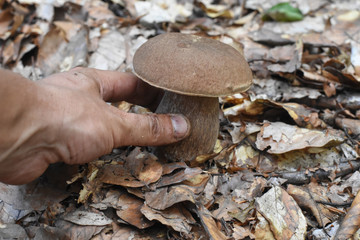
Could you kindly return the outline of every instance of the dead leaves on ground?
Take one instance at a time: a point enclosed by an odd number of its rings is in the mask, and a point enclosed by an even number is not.
[[[21,0],[17,1],[0,1],[0,65],[35,80],[53,73],[67,70],[75,66],[86,66],[109,70],[130,71],[135,50],[150,37],[168,31],[177,31],[210,37],[227,43],[243,52],[254,74],[254,85],[245,93],[221,98],[221,129],[214,153],[197,157],[193,163],[169,163],[159,159],[146,148],[124,148],[82,167],[72,178],[68,176],[68,186],[47,186],[32,184],[23,187],[1,186],[0,199],[0,238],[21,237],[88,239],[328,239],[356,238],[360,224],[357,200],[359,196],[360,72],[360,17],[358,1],[350,0],[346,3],[324,1],[291,1],[292,6],[298,8],[303,16],[301,21],[292,22],[262,21],[263,14],[277,4],[279,0],[263,1],[256,0],[188,1],[164,0],[132,1],[42,1]],[[126,111],[141,112],[146,110],[121,102],[119,108]]]

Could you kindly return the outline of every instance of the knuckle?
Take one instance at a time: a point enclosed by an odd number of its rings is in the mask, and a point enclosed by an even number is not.
[[[76,67],[71,70],[70,71],[71,76],[70,78],[80,86],[81,86],[86,89],[91,90],[93,89],[97,91],[100,91],[100,95],[102,91],[100,84],[99,79],[97,72],[94,69],[82,67]]]
[[[150,114],[152,115],[148,115],[149,127],[149,132],[154,141],[158,141],[161,138],[162,134],[162,129],[160,121],[159,116],[158,116],[154,114]]]

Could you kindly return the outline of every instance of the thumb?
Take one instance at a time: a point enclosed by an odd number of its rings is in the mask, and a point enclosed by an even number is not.
[[[188,119],[182,115],[176,114],[136,114],[132,113],[118,112],[118,116],[115,122],[114,131],[114,143],[115,147],[131,145],[140,146],[154,146],[170,144],[181,140],[189,135],[190,129],[190,124]]]

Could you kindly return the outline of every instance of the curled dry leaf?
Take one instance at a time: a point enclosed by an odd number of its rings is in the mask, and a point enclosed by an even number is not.
[[[118,208],[116,212],[116,213],[121,219],[134,226],[135,226],[140,229],[144,229],[149,227],[153,225],[155,223],[148,220],[150,218],[145,218],[141,211],[140,210],[144,204],[143,200],[129,194],[125,193],[124,193],[119,196],[116,206],[117,204]]]
[[[334,239],[337,240],[345,240],[351,238],[356,232],[360,227],[360,191],[359,191],[356,196],[349,210],[341,224],[336,234]]]
[[[163,210],[177,203],[179,203],[187,201],[194,203],[195,203],[195,198],[194,194],[188,187],[180,185],[175,186],[159,188],[154,191],[145,193],[145,201],[148,206],[154,209],[159,210]]]
[[[167,209],[161,211],[153,209],[146,205],[143,205],[141,209],[141,213],[145,215],[147,219],[152,220],[156,220],[167,226],[173,227],[172,228],[176,231],[182,233],[190,233],[192,228],[191,229],[191,224],[195,224],[196,222],[188,210],[182,206],[181,205],[173,206]]]
[[[209,211],[203,206],[201,205],[197,205],[196,212],[198,216],[200,219],[201,223],[203,226],[210,239],[217,240],[226,240],[227,238],[220,230],[217,225],[213,217]]]
[[[193,168],[187,167],[185,168],[172,174],[165,175],[161,178],[157,184],[156,184],[158,188],[165,186],[168,186],[176,183],[180,183],[184,181],[192,178],[202,173],[202,169],[200,168]]]
[[[304,207],[311,210],[313,215],[314,215],[320,227],[323,227],[332,221],[330,219],[326,217],[326,213],[323,212],[329,211],[321,205],[317,203],[316,203],[314,195],[313,197],[308,189],[307,191],[304,187],[302,187],[289,184],[287,188],[287,192],[292,196],[299,205],[300,207]]]
[[[225,18],[230,18],[230,19],[234,17],[234,14],[230,8],[229,10],[229,7],[225,5],[212,4],[208,1],[199,1],[199,4],[201,8],[209,17],[214,18],[220,17]]]
[[[162,175],[163,169],[156,156],[146,151],[141,151],[140,148],[135,148],[129,155],[125,160],[124,167],[128,169],[132,175],[132,176],[136,177],[139,181],[143,182],[147,185],[155,182],[159,180]]]

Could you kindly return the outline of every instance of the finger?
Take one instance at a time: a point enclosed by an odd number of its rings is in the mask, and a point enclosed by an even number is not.
[[[170,144],[178,141],[184,138],[189,134],[190,128],[189,121],[184,116],[176,114],[139,114],[127,113],[118,111],[116,119],[113,126],[114,140],[115,147],[131,145],[140,146],[154,146]]]
[[[87,78],[93,80],[97,83],[98,88],[98,92],[103,100],[111,102],[122,101],[127,101],[132,103],[141,105],[148,106],[157,101],[157,96],[161,94],[162,90],[151,86],[138,78],[134,75],[130,73],[119,72],[115,71],[108,71],[100,70],[89,68],[75,68],[70,72],[81,74]]]

